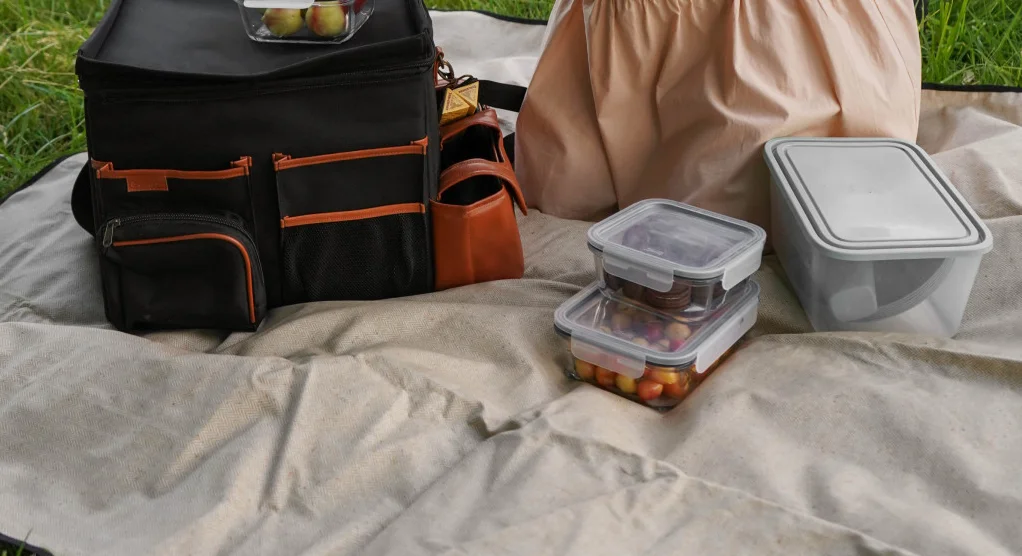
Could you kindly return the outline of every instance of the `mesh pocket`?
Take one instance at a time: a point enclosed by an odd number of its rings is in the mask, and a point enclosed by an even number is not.
[[[358,220],[309,224],[284,228],[282,232],[282,250],[285,285],[284,295],[287,303],[330,300],[372,300],[424,293],[429,287],[429,258],[424,215],[417,213],[405,213]]]

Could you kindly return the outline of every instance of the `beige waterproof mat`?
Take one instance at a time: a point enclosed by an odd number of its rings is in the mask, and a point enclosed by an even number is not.
[[[652,554],[1009,555],[1022,553],[1022,275],[1022,94],[924,93],[920,141],[988,223],[996,242],[984,262],[960,333],[955,340],[856,333],[808,334],[806,319],[772,257],[756,276],[763,288],[759,321],[750,340],[677,409],[663,415],[562,376],[567,356],[552,327],[555,307],[596,277],[584,235],[588,225],[535,213],[520,221],[527,257],[527,277],[412,298],[371,303],[321,303],[279,309],[254,334],[164,333],[138,337],[116,332],[104,324],[90,239],[73,223],[67,197],[83,156],[72,157],[0,206],[0,531],[69,555],[149,554],[586,555]],[[435,14],[439,43],[461,53],[463,71],[498,80],[535,64],[537,28],[469,14]],[[500,37],[492,48],[481,37]]]

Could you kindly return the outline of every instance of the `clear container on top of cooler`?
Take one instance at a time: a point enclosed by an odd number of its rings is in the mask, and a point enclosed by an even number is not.
[[[645,306],[668,313],[684,322],[695,322],[709,317],[724,304],[733,291],[759,268],[766,237],[765,231],[753,224],[671,200],[653,199],[637,203],[593,226],[588,233],[588,246],[594,254],[597,272],[604,287],[618,295]]]
[[[615,295],[594,283],[564,303],[555,313],[555,330],[565,341],[570,363],[565,367],[565,374],[570,378],[591,383],[628,399],[659,410],[668,410],[677,405],[712,372],[756,322],[760,290],[755,280],[747,279],[730,291],[727,300],[708,316],[697,322],[685,321]]]
[[[342,43],[352,38],[372,14],[375,0],[236,0],[239,6],[243,24],[248,35],[253,41],[262,42],[306,44],[335,44]]]

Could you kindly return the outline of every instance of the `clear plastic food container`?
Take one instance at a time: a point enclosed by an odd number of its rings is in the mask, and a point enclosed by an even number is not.
[[[349,40],[369,18],[374,8],[374,0],[335,0],[325,1],[303,0],[236,0],[239,6],[244,26],[249,37],[254,41],[265,42],[317,44],[337,44]]]
[[[733,290],[724,304],[708,318],[696,323],[686,322],[613,295],[596,282],[564,303],[555,313],[555,329],[565,340],[571,362],[564,371],[569,378],[589,382],[617,394],[656,409],[667,410],[677,405],[703,380],[756,322],[760,289],[755,280],[749,279]]]
[[[752,224],[674,201],[654,199],[640,202],[593,226],[588,233],[588,244],[595,257],[597,272],[604,286],[622,296],[687,321],[695,322],[708,316],[726,301],[728,292],[744,281],[759,268],[766,235],[762,229]]]
[[[771,199],[773,245],[794,289],[814,328],[819,331],[851,330],[913,333],[949,337],[957,333],[983,255],[993,248],[989,230],[925,152],[913,143],[892,139],[854,139],[781,138],[767,142],[765,156],[773,178]]]

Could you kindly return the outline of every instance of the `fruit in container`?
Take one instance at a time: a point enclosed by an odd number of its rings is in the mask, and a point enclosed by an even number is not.
[[[596,367],[595,371],[595,375],[597,383],[605,388],[614,388],[616,385],[616,381],[617,373],[601,367]]]
[[[301,11],[297,9],[275,8],[267,8],[263,14],[261,19],[269,32],[277,36],[282,37],[291,35],[301,30],[303,23]]]
[[[577,375],[583,380],[590,381],[594,379],[596,368],[594,365],[580,359],[575,359],[574,367]]]
[[[646,340],[654,344],[660,342],[665,336],[665,328],[663,323],[654,321],[646,324],[645,335]]]
[[[307,27],[315,34],[322,37],[335,37],[344,33],[347,28],[347,20],[345,10],[338,2],[320,2],[308,8],[305,20]]]
[[[661,384],[652,380],[644,379],[637,383],[637,393],[640,399],[646,402],[651,401],[659,397],[663,393],[664,385]]]
[[[685,397],[689,390],[690,381],[686,379],[670,384],[665,384],[663,390],[664,395],[670,398],[679,400]]]
[[[634,394],[637,390],[637,383],[635,379],[627,376],[618,374],[615,379],[616,385],[621,392],[628,394]]]
[[[691,336],[691,329],[685,324],[677,322],[673,322],[668,324],[665,330],[665,334],[668,339],[672,341],[683,341],[687,339]]]
[[[615,331],[623,331],[629,329],[631,326],[633,321],[632,316],[626,313],[620,312],[613,315],[611,321],[612,326]]]
[[[643,377],[663,385],[679,383],[679,377],[680,373],[672,369],[669,369],[657,367],[647,367]]]

